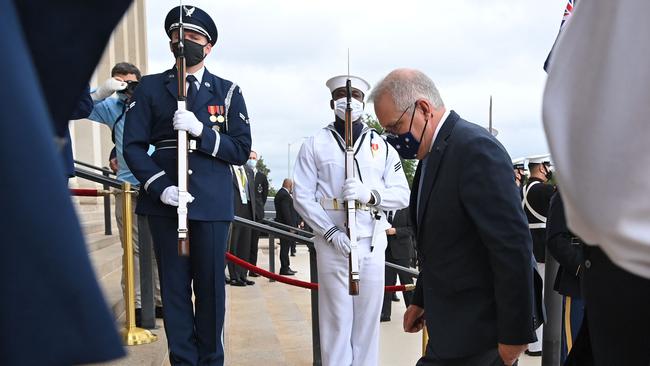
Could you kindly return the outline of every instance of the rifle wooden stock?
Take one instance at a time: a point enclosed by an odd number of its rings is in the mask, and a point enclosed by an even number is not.
[[[190,252],[189,242],[189,238],[178,239],[178,255],[181,256],[189,256]]]

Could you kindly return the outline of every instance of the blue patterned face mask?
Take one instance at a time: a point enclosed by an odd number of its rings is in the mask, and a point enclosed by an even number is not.
[[[410,123],[409,129],[406,133],[398,135],[387,133],[385,134],[387,142],[393,146],[401,157],[405,159],[415,159],[428,124],[428,118],[426,121],[421,135],[419,139],[415,138],[411,131],[416,109],[417,109],[417,104],[415,104]]]

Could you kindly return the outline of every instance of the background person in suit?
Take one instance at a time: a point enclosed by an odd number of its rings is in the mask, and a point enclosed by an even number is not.
[[[255,216],[254,187],[254,174],[252,169],[248,165],[234,166],[231,167],[233,173],[232,178],[234,193],[234,199],[235,215],[249,220],[253,220]],[[231,229],[229,245],[229,251],[234,255],[245,260],[249,260],[251,256],[251,245],[252,229],[241,225],[232,225]],[[230,279],[230,285],[235,286],[240,286],[253,285],[256,283],[247,278],[247,270],[228,261],[228,267]]]
[[[514,179],[511,160],[502,145],[484,128],[466,121],[453,111],[446,109],[434,84],[426,75],[417,70],[399,69],[388,74],[371,93],[379,123],[391,134],[386,138],[404,158],[416,158],[421,160],[414,178],[410,207],[421,261],[421,270],[413,300],[404,316],[404,330],[417,333],[426,324],[430,336],[425,355],[418,361],[417,365],[512,365],[534,339],[532,242]]]
[[[268,185],[269,185],[267,176],[261,172],[257,170],[256,166],[258,157],[257,153],[251,150],[247,164],[254,172],[254,190],[255,214],[254,221],[261,222],[264,218],[264,206],[268,197]],[[251,243],[250,256],[248,262],[257,266],[258,246],[260,232],[256,230],[252,230],[251,235]],[[258,277],[259,275],[253,272],[249,271],[249,276],[254,277]]]
[[[282,187],[276,194],[274,201],[276,212],[276,221],[289,226],[296,227],[298,225],[296,212],[293,205],[293,199],[291,195],[293,187],[293,181],[287,177],[283,182]],[[293,275],[298,272],[292,270],[290,267],[289,251],[292,243],[287,239],[280,239],[280,264],[281,262],[280,274],[285,275]]]
[[[386,231],[388,242],[385,254],[385,261],[409,268],[414,254],[413,230],[408,207],[400,210],[387,212],[387,220],[393,226]],[[401,284],[413,284],[412,276],[398,271],[390,267],[386,266],[385,271],[385,285],[390,286],[395,285],[398,275]],[[394,294],[385,292],[380,321],[390,321],[392,303]],[[411,304],[412,292],[403,292],[405,304],[407,307]]]

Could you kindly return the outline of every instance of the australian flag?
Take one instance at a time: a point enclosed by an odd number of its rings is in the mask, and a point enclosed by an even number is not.
[[[568,0],[567,4],[565,8],[563,16],[558,34],[551,50],[545,61],[544,66],[544,70],[547,71],[552,54],[554,48],[564,27],[566,23],[573,13],[574,7],[576,0]]]

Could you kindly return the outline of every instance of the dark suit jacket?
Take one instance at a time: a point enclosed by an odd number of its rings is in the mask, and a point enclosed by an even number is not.
[[[398,210],[393,214],[392,225],[396,230],[396,235],[387,235],[388,241],[387,252],[393,259],[410,259],[414,257],[414,251],[413,236],[414,234],[408,208]]]
[[[281,188],[277,193],[274,199],[274,203],[276,211],[276,221],[293,227],[297,227],[297,214],[293,206],[293,200],[291,196],[285,188]]]
[[[268,181],[267,176],[260,172],[256,172],[254,178],[255,200],[255,211],[256,215],[255,219],[258,221],[264,219],[264,206],[267,200],[268,196]]]
[[[550,254],[559,262],[560,266],[558,269],[554,285],[554,289],[560,294],[578,298],[582,298],[579,274],[580,265],[583,263],[584,259],[581,240],[569,231],[565,218],[563,202],[560,193],[556,192],[551,199],[548,216],[546,232],[548,237],[547,243]]]
[[[254,181],[254,174],[251,168],[245,165],[244,166],[247,178],[247,186],[246,188],[248,192],[249,202],[245,207],[242,203],[239,193],[239,186],[237,180],[237,176],[233,170],[232,176],[232,180],[234,196],[234,207],[235,215],[238,216],[249,219],[255,219],[255,214],[256,206],[254,202],[252,202],[255,196]],[[238,166],[233,166],[232,169],[238,169]]]
[[[413,303],[424,307],[431,348],[442,358],[466,357],[496,347],[498,343],[520,345],[535,341],[533,307],[533,266],[531,237],[514,181],[511,160],[503,146],[483,128],[460,118],[452,111],[439,131],[428,158],[418,206],[418,195],[423,162],[419,164],[414,180],[410,205],[412,218],[416,226],[416,240],[422,265],[414,296]]]

